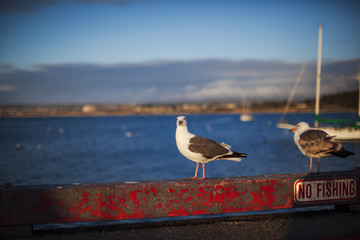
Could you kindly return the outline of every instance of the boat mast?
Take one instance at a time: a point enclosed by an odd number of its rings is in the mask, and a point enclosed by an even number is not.
[[[359,97],[357,98],[359,98],[358,102],[359,100],[358,105],[358,119],[357,124],[360,125],[360,63],[359,66],[359,72],[357,78],[357,79],[359,82],[359,91],[358,93]]]
[[[319,28],[318,49],[317,62],[317,66],[316,85],[316,94],[315,111],[315,115],[316,117],[319,116],[320,100],[320,90],[321,72],[321,61],[322,43],[322,26],[320,23]],[[318,122],[319,121],[315,120],[315,127],[318,127]]]

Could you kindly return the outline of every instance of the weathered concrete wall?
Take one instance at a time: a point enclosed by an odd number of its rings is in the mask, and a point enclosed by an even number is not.
[[[184,180],[153,181],[95,184],[52,185],[36,186],[17,186],[5,185],[0,188],[0,225],[28,225],[32,224],[110,220],[179,216],[225,213],[288,208],[315,205],[359,203],[359,183],[360,171],[358,169],[353,171],[312,174],[295,174],[242,177],[216,178],[206,179],[202,181]],[[331,195],[327,200],[329,186],[335,186],[338,181],[345,190],[332,190]],[[320,201],[313,201],[309,198],[309,194],[314,197],[321,197]],[[311,188],[300,184],[310,184],[314,183]]]

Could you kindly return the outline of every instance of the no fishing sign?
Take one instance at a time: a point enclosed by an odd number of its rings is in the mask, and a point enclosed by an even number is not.
[[[313,203],[327,201],[333,201],[352,200],[357,198],[357,179],[352,177],[348,178],[326,179],[297,180],[294,184],[294,199],[296,203]]]

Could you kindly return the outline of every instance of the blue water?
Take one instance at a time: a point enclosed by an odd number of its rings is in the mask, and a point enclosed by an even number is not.
[[[169,116],[130,116],[108,117],[62,117],[40,118],[0,118],[0,185],[7,183],[19,185],[85,183],[177,179],[194,176],[195,163],[186,159],[178,152],[175,141],[176,115]],[[189,131],[216,141],[228,143],[237,151],[248,153],[248,158],[244,158],[242,162],[222,161],[217,161],[206,164],[206,177],[224,177],[307,172],[309,167],[309,160],[300,153],[293,141],[293,134],[287,130],[277,129],[276,124],[280,116],[279,114],[254,114],[254,122],[241,122],[238,115],[220,115],[187,115]],[[350,170],[360,166],[360,142],[344,142],[343,146],[357,155],[345,159],[335,158],[322,159],[321,164],[321,171],[327,171]],[[294,122],[305,121],[312,123],[314,119],[313,114],[289,114],[286,119]],[[342,114],[342,116],[352,118],[356,114]]]

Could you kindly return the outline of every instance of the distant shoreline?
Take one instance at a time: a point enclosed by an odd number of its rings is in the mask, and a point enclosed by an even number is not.
[[[139,104],[135,103],[109,104],[87,104],[53,105],[40,105],[22,104],[0,105],[0,117],[50,117],[83,116],[131,116],[152,115],[209,114],[241,114],[245,111],[247,113],[283,113],[286,100],[269,100],[261,102],[254,102],[244,109],[241,100],[235,100],[231,102],[217,102],[211,101],[207,102],[167,103],[145,103]],[[321,98],[320,113],[329,113],[357,112],[359,95],[359,91],[351,91],[326,95]],[[314,113],[315,103],[313,99],[291,103],[288,113]]]
[[[228,107],[222,105],[214,106],[207,108],[202,108],[197,105],[182,105],[182,107],[177,106],[167,107],[169,106],[154,105],[150,106],[144,105],[129,106],[125,107],[121,105],[115,107],[111,104],[112,108],[106,107],[108,105],[97,105],[90,109],[86,105],[82,106],[6,106],[0,107],[0,118],[33,117],[90,117],[113,116],[145,116],[168,115],[204,114],[237,114],[241,115],[243,111],[240,107],[236,106]],[[251,111],[252,114],[280,114],[283,112],[283,108],[256,108]],[[321,113],[356,113],[358,109],[347,109],[335,107],[327,108],[321,109]],[[314,109],[309,108],[301,109],[296,109],[296,107],[291,107],[287,113],[287,114],[306,113],[314,113]]]

